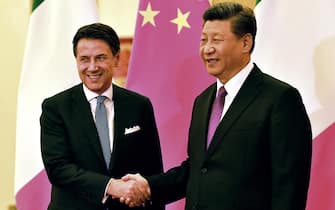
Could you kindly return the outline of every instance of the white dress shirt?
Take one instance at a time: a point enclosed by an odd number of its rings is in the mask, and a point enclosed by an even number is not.
[[[113,86],[111,83],[111,86],[105,92],[100,95],[102,95],[107,97],[104,102],[104,104],[106,108],[108,124],[110,141],[110,147],[111,151],[113,151],[114,121],[114,116],[115,112],[114,111],[113,94]],[[95,113],[97,102],[96,96],[100,96],[98,94],[90,90],[83,84],[83,90],[88,102],[90,103],[91,112],[94,120],[95,122]],[[113,178],[111,178],[105,188],[105,192],[104,195],[102,199],[102,203],[105,203],[108,197],[107,192],[109,185],[110,185]]]
[[[220,120],[222,120],[222,119],[226,113],[233,101],[239,91],[241,87],[252,70],[254,66],[254,65],[250,60],[249,62],[244,68],[228,81],[225,85],[221,83],[221,82],[218,78],[217,81],[217,93],[215,94],[218,94],[218,91],[221,86],[224,86],[225,90],[226,90],[227,94],[225,97],[224,109],[223,109]]]
[[[109,132],[110,144],[110,148],[112,152],[113,150],[113,146],[114,126],[114,104],[112,100],[113,96],[113,91],[112,84],[105,92],[100,95],[108,97],[105,99],[104,104],[106,108],[108,123]],[[92,116],[95,121],[95,111],[97,103],[97,101],[96,97],[99,96],[98,94],[90,90],[83,84],[83,89],[86,97],[90,104]]]

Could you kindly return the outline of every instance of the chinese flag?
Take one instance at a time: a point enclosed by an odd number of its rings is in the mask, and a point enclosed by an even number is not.
[[[160,137],[165,170],[169,169],[180,164],[186,157],[189,124],[191,116],[193,102],[196,96],[215,79],[208,75],[200,58],[199,49],[202,21],[202,14],[209,6],[209,1],[205,0],[191,0],[187,1],[173,0],[140,0],[135,33],[126,87],[149,97],[153,104]],[[168,209],[174,209],[178,210],[183,209],[183,202],[179,202],[168,206]]]

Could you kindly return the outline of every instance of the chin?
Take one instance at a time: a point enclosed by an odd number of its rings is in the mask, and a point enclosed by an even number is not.
[[[101,87],[94,86],[90,85],[91,86],[87,86],[89,90],[93,91],[94,92],[100,92],[101,91]]]
[[[217,77],[219,74],[219,72],[212,69],[213,70],[209,70],[207,69],[208,74],[212,76]]]

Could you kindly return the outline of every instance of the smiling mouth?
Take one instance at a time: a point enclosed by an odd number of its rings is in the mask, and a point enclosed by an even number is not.
[[[206,62],[210,64],[213,64],[219,61],[219,59],[215,59],[214,58],[210,59],[206,59]]]
[[[98,74],[86,75],[91,79],[98,79],[101,75],[102,77],[102,73]]]

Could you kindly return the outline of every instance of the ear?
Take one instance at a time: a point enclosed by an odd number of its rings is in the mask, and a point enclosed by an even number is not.
[[[245,34],[242,38],[242,41],[243,47],[242,51],[246,53],[250,53],[251,49],[253,45],[253,38],[251,34],[249,33]]]
[[[119,62],[120,58],[120,52],[118,52],[114,57],[114,67],[118,67]]]

